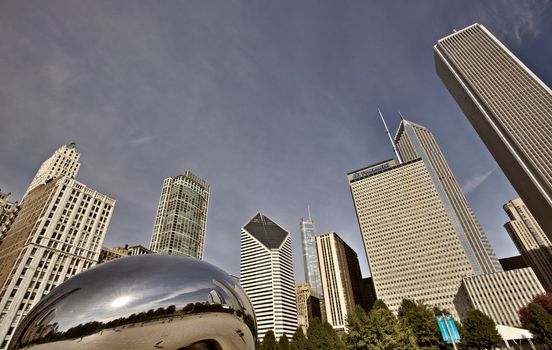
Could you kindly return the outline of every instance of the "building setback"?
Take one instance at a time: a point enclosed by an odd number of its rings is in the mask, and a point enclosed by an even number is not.
[[[33,188],[22,203],[20,211],[0,248],[0,285],[2,289],[0,296],[0,349],[5,350],[12,334],[19,322],[40,299],[58,285],[69,278],[97,264],[101,247],[115,204],[114,200],[68,177],[62,177],[57,179],[48,181]]]
[[[150,250],[156,253],[187,256],[199,259],[203,259],[209,196],[210,189],[208,183],[194,175],[189,170],[174,178],[168,178],[164,180],[151,239]]]
[[[498,324],[514,327],[521,327],[518,315],[519,309],[525,306],[538,294],[545,293],[544,289],[538,280],[531,268],[519,269],[496,273],[468,277],[463,280],[463,289],[460,295],[467,299],[468,308],[474,308],[479,310],[493,319]],[[459,308],[460,315],[462,318],[467,310]],[[466,305],[466,302],[462,302],[461,305]]]
[[[316,244],[319,258],[320,268],[324,298],[324,306],[326,314],[326,321],[335,329],[339,331],[346,331],[346,321],[348,313],[352,311],[356,305],[366,306],[362,305],[364,301],[362,294],[362,278],[357,256],[356,252],[345,243],[335,232],[331,232],[322,235],[316,236]]]
[[[503,206],[510,219],[510,221],[504,225],[508,233],[514,242],[527,265],[532,268],[538,278],[546,290],[552,292],[552,244],[536,221],[531,213],[519,197],[510,201]]]
[[[99,258],[98,263],[102,263],[124,257],[136,255],[149,254],[153,253],[152,251],[140,245],[132,246],[125,245],[124,247],[115,247],[111,248],[103,247],[102,246]]]
[[[80,167],[79,159],[80,155],[74,142],[70,142],[69,144],[62,146],[55,151],[52,156],[42,163],[42,164],[32,180],[23,197],[22,201],[26,198],[27,194],[33,189],[39,185],[43,184],[50,180],[63,176],[66,176],[70,178],[75,178]]]
[[[395,139],[398,150],[403,161],[411,161],[421,158],[425,165],[442,202],[445,206],[447,214],[476,274],[491,273],[503,270],[487,238],[467,201],[442,152],[432,133],[425,127],[403,119],[400,124]]]
[[[298,284],[295,288],[296,294],[297,312],[298,326],[302,328],[303,332],[306,334],[309,325],[313,318],[322,319],[320,299],[316,295],[313,291],[311,287],[307,282],[302,284]]]
[[[532,72],[483,26],[475,24],[439,40],[434,47],[434,54],[437,73],[499,165],[550,240],[552,241],[552,91]]]
[[[240,245],[240,284],[249,297],[253,305],[257,322],[258,339],[262,341],[266,332],[272,330],[278,340],[285,333],[289,339],[293,334],[298,326],[291,242],[290,234],[263,214],[259,213],[242,227]]]
[[[347,174],[377,298],[383,300],[392,312],[396,313],[403,299],[411,299],[450,310],[454,315],[458,315],[454,301],[460,289],[462,277],[475,275],[474,268],[449,216],[445,205],[423,160],[419,159],[396,165],[392,159]]]
[[[19,204],[16,202],[10,202],[9,197],[12,193],[4,193],[0,191],[0,244],[1,244],[6,234],[18,213],[19,209]]]

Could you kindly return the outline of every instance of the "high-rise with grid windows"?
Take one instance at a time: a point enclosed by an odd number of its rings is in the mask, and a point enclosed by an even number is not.
[[[102,243],[115,205],[114,200],[68,177],[61,177],[39,185],[29,192],[0,248],[0,285],[2,289],[0,295],[0,349],[6,349],[14,330],[20,321],[40,299],[58,285],[69,278],[95,265],[98,260]]]
[[[194,175],[190,171],[186,172],[174,178],[168,178],[164,180],[151,239],[150,250],[157,253],[171,255],[179,255],[202,259],[204,252],[204,246],[210,188],[208,183]]]
[[[482,25],[474,24],[439,40],[434,47],[435,64],[437,73],[499,165],[550,240],[552,240],[552,91],[496,38]]]
[[[309,209],[309,219],[300,218],[300,231],[302,244],[305,278],[305,282],[309,284],[318,298],[322,298],[323,294],[321,282],[320,272],[315,238],[316,232],[314,221],[311,218]]]

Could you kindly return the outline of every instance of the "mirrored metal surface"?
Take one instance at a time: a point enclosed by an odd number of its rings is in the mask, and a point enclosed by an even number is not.
[[[256,333],[256,324],[252,305],[235,278],[207,262],[190,258],[152,254],[127,257],[99,265],[68,280],[56,288],[36,305],[19,325],[10,343],[9,350],[22,349],[44,350],[55,349],[168,349],[254,349]]]

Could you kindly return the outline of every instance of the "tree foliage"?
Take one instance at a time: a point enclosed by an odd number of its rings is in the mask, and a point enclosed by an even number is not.
[[[531,331],[537,341],[552,347],[552,314],[548,312],[540,303],[532,302],[525,308],[527,311],[527,317],[523,326]]]
[[[279,346],[276,340],[274,332],[270,330],[266,332],[264,337],[263,340],[261,348],[263,350],[279,350]]]
[[[293,333],[292,339],[290,343],[290,350],[305,350],[307,346],[307,340],[303,331],[301,327],[298,327],[294,334]]]
[[[394,349],[403,350],[412,350],[419,349],[416,343],[416,339],[412,331],[407,327],[398,322],[397,318],[393,314],[382,301],[376,301],[370,313],[366,314],[362,308],[358,307],[350,313],[347,322],[347,326],[349,330],[349,334],[344,338],[348,349],[358,350],[365,349],[373,349],[390,350]]]
[[[433,310],[423,303],[418,303],[404,298],[398,311],[398,317],[401,324],[406,327],[412,330],[416,337],[418,346],[422,349],[439,349],[446,346],[440,339],[439,329]]]
[[[468,311],[464,320],[463,325],[460,331],[462,340],[462,348],[467,350],[478,349],[492,349],[498,346],[502,340],[496,329],[495,322],[489,317],[480,311],[475,309]]]
[[[279,347],[280,350],[290,350],[290,344],[289,340],[286,335],[287,334],[283,334],[280,338],[278,343]]]
[[[307,331],[307,343],[306,350],[332,349],[339,350],[345,349],[345,346],[331,325],[326,322],[321,322],[318,318],[314,318],[309,324],[309,327]]]

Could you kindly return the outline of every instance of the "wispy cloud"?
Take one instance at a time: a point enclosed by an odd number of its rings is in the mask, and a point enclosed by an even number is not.
[[[129,142],[133,145],[140,145],[152,142],[155,138],[155,136],[141,136],[143,137],[139,137],[132,140]]]
[[[496,167],[482,174],[477,175],[470,178],[465,181],[464,182],[461,186],[465,194],[468,195],[472,193],[474,191],[487,180],[492,173],[496,170]]]
[[[542,22],[548,19],[543,14],[547,8],[551,6],[551,0],[506,0],[504,1],[490,1],[481,3],[485,15],[482,21],[484,25],[486,24],[501,37],[516,46],[520,46],[524,40],[534,38],[540,34]]]

